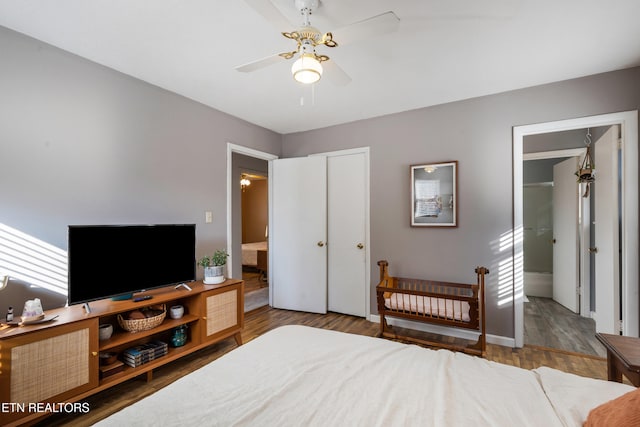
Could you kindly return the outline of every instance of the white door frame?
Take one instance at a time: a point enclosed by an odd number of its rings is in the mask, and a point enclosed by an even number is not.
[[[514,335],[516,347],[522,347],[524,338],[523,283],[523,244],[522,240],[523,224],[523,149],[524,136],[569,130],[603,126],[620,125],[622,145],[622,202],[622,291],[624,298],[622,312],[625,335],[638,337],[639,327],[638,298],[638,178],[638,110],[614,113],[558,121],[513,127],[513,231],[512,236],[513,286],[512,290],[514,309]]]
[[[234,260],[232,255],[233,235],[233,206],[232,202],[233,186],[238,183],[233,176],[232,161],[233,153],[236,153],[268,161],[268,175],[272,174],[272,161],[279,157],[273,154],[257,150],[228,142],[227,143],[227,196],[226,200],[227,206],[227,251],[230,255],[228,259],[227,271],[233,271],[233,264]],[[271,220],[272,215],[271,208],[272,187],[271,182],[269,178],[268,183],[268,207],[269,223]],[[270,277],[271,268],[271,256],[268,255],[268,264],[269,262],[268,274]],[[271,291],[269,294],[269,300],[271,304]],[[267,277],[270,284],[272,278]],[[268,228],[271,229],[271,223]],[[270,249],[267,253],[270,254]]]
[[[625,297],[622,293],[620,264],[622,264],[619,251],[620,247],[620,220],[618,209],[611,209],[620,205],[620,185],[619,181],[620,171],[620,135],[618,126],[610,126],[607,131],[596,140],[593,152],[594,163],[597,167],[596,173],[595,192],[596,202],[594,207],[595,223],[594,236],[595,240],[592,246],[597,250],[592,257],[595,276],[594,284],[596,306],[594,307],[595,329],[597,333],[619,334],[624,329],[620,322],[622,318],[621,308]]]
[[[590,280],[590,272],[588,258],[585,254],[590,243],[590,236],[588,202],[589,198],[581,200],[582,223],[578,218],[580,224],[578,248],[579,246],[579,262],[580,268],[579,273],[580,295],[580,315],[584,317],[590,317],[590,290],[589,286]],[[576,157],[583,158],[586,153],[586,148],[577,148],[573,149],[564,149],[551,151],[527,153],[523,153],[523,161]],[[581,192],[585,191],[582,187]]]
[[[370,214],[370,147],[361,147],[357,148],[312,154],[309,156],[325,156],[325,157],[355,154],[364,154],[365,158],[365,243],[365,292],[365,318],[370,320],[371,312],[371,305],[370,264]]]

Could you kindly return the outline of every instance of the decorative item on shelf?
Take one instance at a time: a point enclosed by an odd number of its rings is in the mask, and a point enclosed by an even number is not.
[[[104,340],[108,340],[112,335],[113,331],[113,325],[111,324],[100,324],[99,327],[99,340],[104,341]]]
[[[229,254],[224,249],[216,250],[212,256],[203,256],[197,263],[204,268],[204,284],[219,284],[225,281],[224,272],[224,265],[226,264]]]
[[[125,330],[131,332],[138,332],[152,329],[160,325],[163,321],[166,315],[166,307],[164,304],[159,307],[147,307],[129,312],[125,318],[122,314],[117,314],[117,319],[120,326]]]
[[[22,314],[21,319],[23,323],[28,323],[44,319],[45,316],[42,307],[41,302],[39,298],[35,298],[34,300],[27,300],[25,303]]]
[[[591,138],[590,129],[588,127],[584,142],[586,146],[586,153],[582,163],[579,169],[574,173],[578,178],[578,183],[586,183],[586,189],[583,195],[584,198],[588,197],[590,192],[590,187],[591,183],[595,181],[595,165],[591,153]]]
[[[173,334],[171,339],[171,343],[172,347],[180,347],[184,345],[186,343],[187,339],[187,325],[181,325],[173,330]]]
[[[100,365],[109,365],[114,363],[117,359],[118,354],[115,352],[100,352],[99,355]]]
[[[175,305],[171,307],[169,312],[172,319],[179,319],[183,317],[184,313],[184,307],[181,305]]]

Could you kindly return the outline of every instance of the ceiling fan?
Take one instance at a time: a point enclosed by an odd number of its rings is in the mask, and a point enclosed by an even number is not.
[[[295,7],[302,14],[302,25],[297,29],[290,32],[282,32],[283,36],[298,43],[295,50],[274,55],[236,67],[239,72],[251,72],[279,62],[297,57],[291,68],[292,75],[296,81],[305,84],[315,83],[323,76],[323,63],[327,70],[326,76],[337,85],[346,85],[352,80],[337,64],[326,55],[317,53],[316,48],[320,46],[331,48],[337,47],[338,43],[331,32],[322,33],[310,24],[310,17],[320,5],[320,0],[294,0]],[[340,37],[340,45],[381,34],[397,31],[400,19],[390,11],[355,23],[335,31]],[[269,0],[245,0],[245,2],[277,27],[282,28],[291,24]]]

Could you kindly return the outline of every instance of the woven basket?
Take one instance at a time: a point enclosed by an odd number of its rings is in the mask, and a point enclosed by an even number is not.
[[[131,332],[138,332],[147,330],[152,329],[158,326],[162,323],[165,318],[166,314],[166,307],[163,303],[162,308],[162,313],[156,316],[144,318],[145,319],[124,319],[121,314],[118,314],[117,317],[118,322],[122,329]]]

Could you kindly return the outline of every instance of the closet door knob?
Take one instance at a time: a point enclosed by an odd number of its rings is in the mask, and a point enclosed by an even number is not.
[[[363,249],[364,247],[365,246],[361,243],[358,243],[357,246],[358,249]]]
[[[324,246],[324,242],[320,241],[318,241],[317,244],[319,247],[323,247]]]

